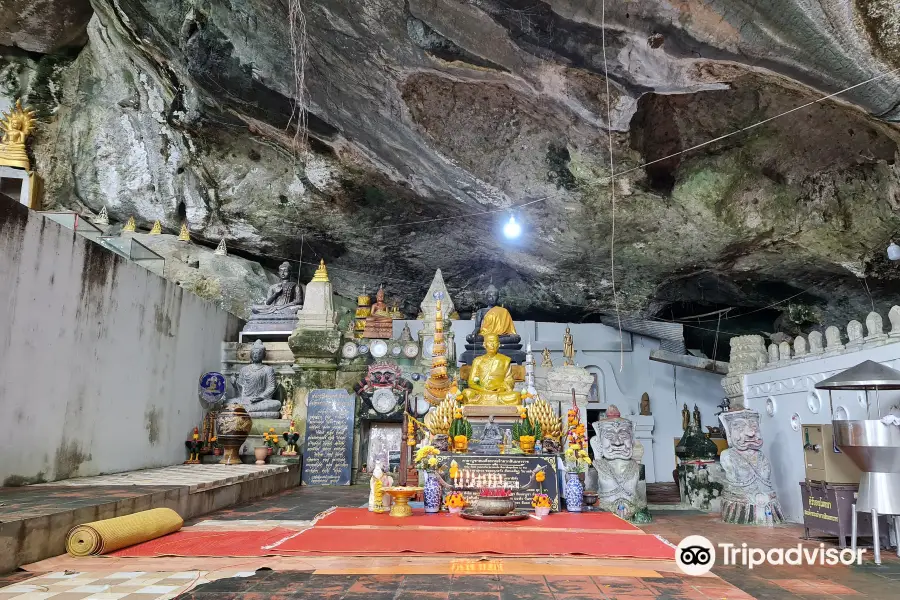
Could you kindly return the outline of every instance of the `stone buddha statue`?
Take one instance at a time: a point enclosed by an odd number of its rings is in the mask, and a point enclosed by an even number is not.
[[[242,405],[253,419],[280,419],[281,402],[274,398],[276,387],[276,378],[274,369],[270,366],[262,364],[266,350],[261,340],[256,340],[251,349],[250,354],[251,364],[244,366],[236,376],[232,375],[232,384],[238,395],[232,400]]]
[[[475,358],[472,364],[468,380],[468,387],[462,391],[465,404],[494,406],[503,405],[521,405],[522,397],[520,392],[514,391],[514,380],[511,368],[511,358],[499,353],[500,343],[498,335],[489,333],[484,336],[484,354]]]
[[[723,521],[741,524],[771,525],[785,521],[771,479],[771,464],[762,451],[763,440],[760,435],[759,412],[746,409],[742,410],[722,413],[719,417],[726,432],[729,448],[721,453],[721,465],[725,472],[725,479],[721,501]]]
[[[279,282],[269,287],[266,297],[262,303],[252,305],[250,318],[243,331],[248,332],[268,332],[272,331],[287,332],[293,331],[297,318],[297,312],[302,308],[303,300],[303,290],[299,283],[290,280],[290,266],[289,262],[283,262],[278,269]]]
[[[598,495],[600,508],[618,515],[623,518],[639,522],[649,522],[649,514],[647,510],[646,485],[640,478],[641,466],[639,461],[635,459],[633,425],[630,420],[622,418],[618,409],[612,404],[607,411],[606,417],[593,425],[597,434],[591,441],[595,457],[594,466],[598,473]]]
[[[497,305],[499,298],[499,291],[491,283],[485,292],[485,299],[487,306],[476,311],[473,315],[475,326],[472,332],[466,338],[466,350],[461,357],[463,364],[472,364],[475,357],[483,354],[483,341],[485,336],[489,334],[497,336],[500,344],[499,348],[502,353],[510,358],[512,362],[519,364],[524,363],[526,357],[522,349],[521,338],[517,333],[511,315],[507,309]]]
[[[255,314],[262,314],[285,313],[293,315],[302,307],[303,297],[302,287],[297,283],[289,281],[290,269],[290,264],[285,261],[279,266],[278,273],[280,282],[269,287],[267,296],[263,304],[251,306],[251,312]]]

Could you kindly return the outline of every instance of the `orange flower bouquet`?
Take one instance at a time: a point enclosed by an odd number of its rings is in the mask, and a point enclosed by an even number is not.
[[[445,504],[451,514],[459,514],[467,504],[462,492],[455,491],[447,495],[445,499]]]

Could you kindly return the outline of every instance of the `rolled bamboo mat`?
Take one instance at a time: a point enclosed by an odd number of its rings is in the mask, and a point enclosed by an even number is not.
[[[68,553],[73,556],[80,557],[105,554],[125,547],[152,540],[177,531],[183,526],[183,520],[174,510],[166,508],[157,508],[128,515],[89,523],[74,527],[68,533],[66,543]]]

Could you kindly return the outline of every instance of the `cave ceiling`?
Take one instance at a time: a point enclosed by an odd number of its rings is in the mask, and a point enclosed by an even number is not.
[[[105,205],[116,222],[133,215],[146,227],[158,218],[172,232],[186,219],[195,238],[212,246],[224,237],[232,249],[271,266],[285,258],[305,261],[303,278],[324,257],[337,291],[348,298],[382,283],[412,316],[436,269],[441,268],[457,306],[463,313],[479,302],[479,292],[492,280],[517,318],[583,321],[613,312],[671,320],[729,308],[725,315],[686,321],[699,346],[711,343],[716,328],[733,333],[800,329],[861,319],[874,307],[884,313],[895,302],[899,271],[883,257],[886,244],[900,230],[900,168],[897,164],[900,129],[900,36],[900,19],[891,0],[708,0],[608,2],[604,33],[601,0],[296,0],[307,33],[304,101],[310,141],[303,151],[292,150],[296,88],[289,0],[92,0],[41,0],[44,7],[72,17],[42,37],[27,2],[17,9],[26,16],[0,26],[7,50],[2,80],[6,96],[21,95],[38,108],[43,124],[30,151],[45,180],[45,204],[96,213]],[[699,149],[665,158],[875,77],[864,85]],[[499,230],[512,213],[524,225],[524,235],[514,243],[503,239]],[[617,176],[610,187],[610,151]]]

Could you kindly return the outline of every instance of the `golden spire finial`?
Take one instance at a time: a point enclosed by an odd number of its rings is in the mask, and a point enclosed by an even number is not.
[[[123,232],[136,232],[136,224],[135,220],[133,216],[131,216],[123,228]]]
[[[162,233],[161,224],[159,220],[156,220],[152,228],[149,233],[151,235],[159,235]]]
[[[0,122],[0,128],[3,132],[0,142],[0,165],[15,167],[30,171],[30,163],[25,148],[26,139],[34,127],[34,112],[22,107],[21,100],[17,100],[14,108],[8,112],[2,112],[3,118]]]
[[[325,265],[324,259],[322,259],[319,266],[316,271],[312,280],[312,281],[316,281],[329,282],[328,275]]]
[[[180,233],[178,238],[180,241],[189,242],[191,241],[190,234],[186,222],[182,222]]]

